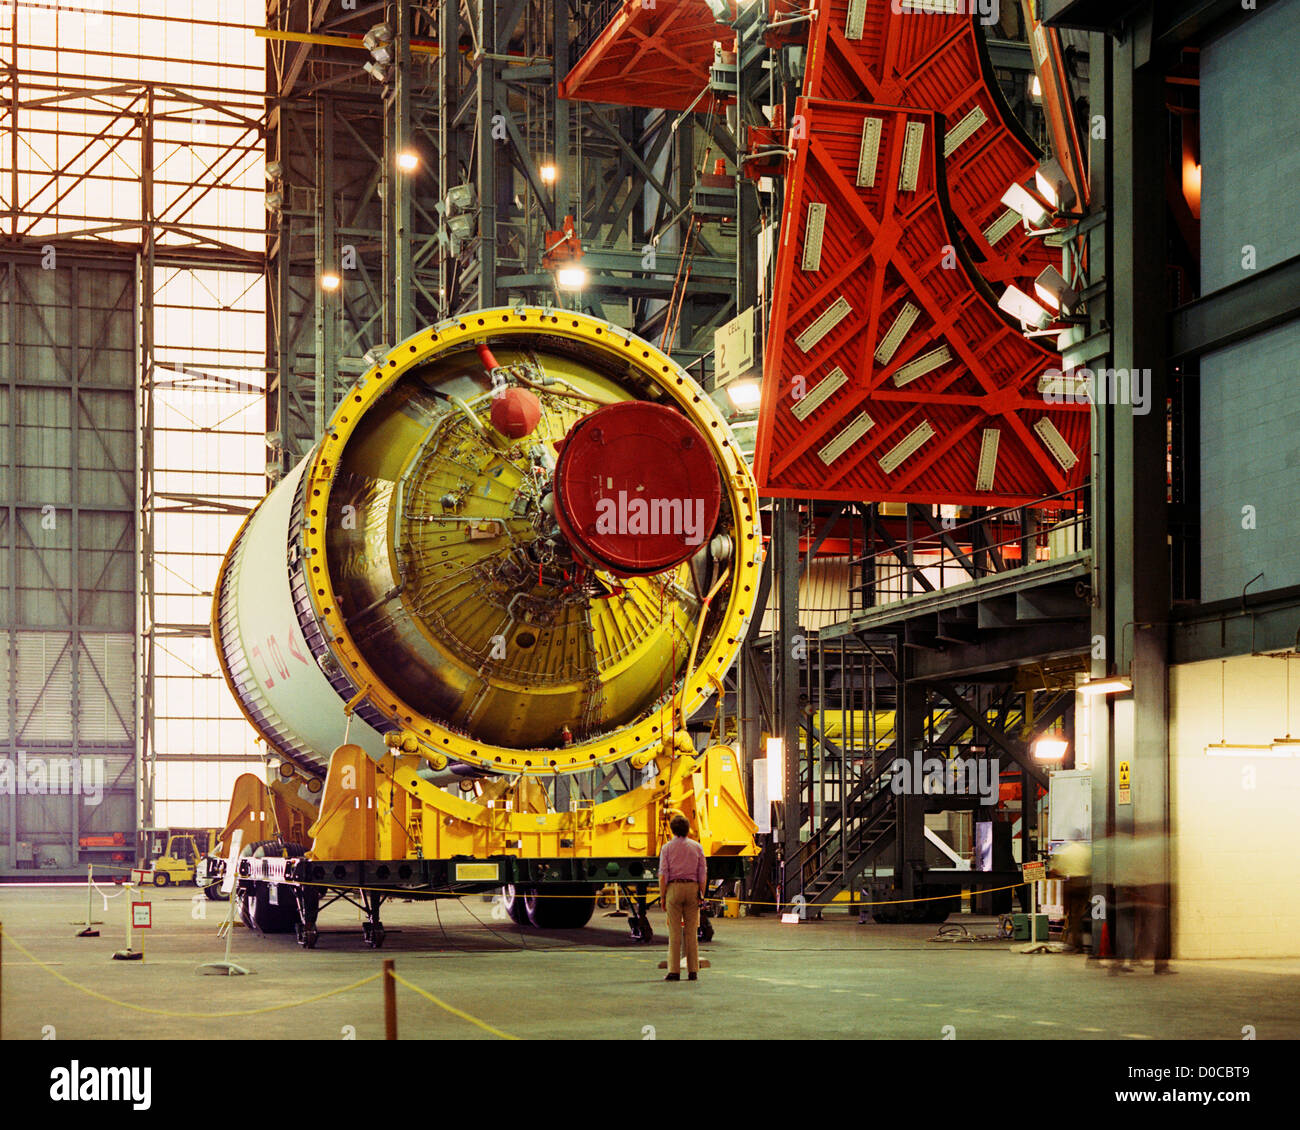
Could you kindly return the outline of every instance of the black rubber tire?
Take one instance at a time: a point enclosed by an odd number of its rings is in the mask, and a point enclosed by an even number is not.
[[[170,877],[168,873],[155,871],[153,878],[153,884],[158,887],[166,887],[170,882]]]
[[[245,927],[251,930],[255,928],[251,911],[251,902],[248,891],[243,884],[237,884],[235,895],[237,912]]]
[[[214,881],[207,884],[203,889],[206,899],[213,901],[224,901],[229,897],[221,894],[221,883],[218,881]]]
[[[530,922],[526,900],[527,895],[531,888],[521,886],[507,885],[501,889],[502,902],[511,920],[519,926],[528,926]]]
[[[529,919],[536,928],[543,929],[577,929],[586,926],[595,912],[595,888],[589,884],[579,883],[547,884],[544,888],[529,890],[524,897]]]
[[[264,934],[280,934],[292,931],[297,921],[296,908],[291,904],[287,905],[283,900],[278,906],[270,903],[270,888],[268,883],[257,882],[248,899],[250,926]]]

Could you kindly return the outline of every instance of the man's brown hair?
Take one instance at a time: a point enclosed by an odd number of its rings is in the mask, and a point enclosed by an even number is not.
[[[683,837],[687,836],[690,830],[690,826],[687,820],[682,815],[676,815],[670,821],[670,828],[676,836]]]

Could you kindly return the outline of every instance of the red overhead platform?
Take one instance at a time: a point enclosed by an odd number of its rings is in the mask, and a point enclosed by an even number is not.
[[[651,6],[640,0],[626,0],[618,12],[560,85],[561,98],[626,106],[707,111],[715,107],[715,100],[706,92],[716,41],[731,51],[735,32],[717,23],[705,0],[658,0]]]
[[[1019,217],[1000,200],[1012,183],[1026,184],[1033,175],[1041,154],[1007,106],[995,79],[976,18],[969,13],[969,5],[948,5],[968,13],[935,11],[929,0],[902,0],[886,3],[824,0],[813,20],[803,94],[809,98],[921,108],[943,114],[949,203],[968,239],[980,273],[993,284],[1019,283],[1022,290],[1047,265],[1059,265],[1059,255],[1046,250],[1041,239],[1025,236]]]
[[[995,296],[955,245],[943,167],[935,155],[948,123],[928,110],[805,99],[795,105],[808,127],[789,169],[764,374],[755,468],[762,493],[774,496],[1014,506],[1082,486],[1088,473],[1089,411],[1087,403],[1047,404],[1038,389],[1039,378],[1060,364],[1059,356],[1027,339],[997,309]]]

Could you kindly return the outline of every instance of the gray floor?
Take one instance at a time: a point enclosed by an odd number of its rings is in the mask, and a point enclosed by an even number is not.
[[[384,909],[388,938],[382,952],[363,948],[355,909],[341,904],[324,911],[319,949],[302,952],[288,936],[263,937],[238,929],[233,952],[253,973],[241,978],[198,976],[199,962],[220,959],[224,945],[214,935],[226,904],[191,900],[192,888],[152,892],[155,927],[147,934],[145,962],[115,962],[110,955],[125,944],[124,897],[95,902],[95,918],[105,919],[99,939],[74,938],[87,903],[80,890],[0,888],[0,920],[7,934],[3,952],[3,1037],[7,1039],[260,1038],[375,1039],[384,1034],[379,982],[312,1003],[240,1017],[161,1016],[134,1011],[86,994],[52,976],[54,972],[108,998],[175,1013],[268,1009],[347,985],[379,970],[382,957],[395,958],[397,973],[454,1008],[512,1036],[550,1039],[790,1038],[1241,1039],[1248,1025],[1259,1039],[1300,1038],[1300,959],[1175,963],[1177,976],[1153,977],[1149,969],[1116,976],[1078,956],[1014,954],[1008,942],[933,943],[934,927],[858,925],[854,916],[787,926],[767,917],[719,921],[716,939],[702,950],[712,963],[697,983],[664,984],[658,965],[667,951],[629,943],[624,919],[597,915],[588,929],[541,936],[492,919],[492,907],[481,901],[391,904]],[[492,1039],[492,1034],[399,985],[399,1035],[413,1038]],[[50,968],[41,969],[9,943],[10,937]],[[651,916],[661,938],[663,915]]]

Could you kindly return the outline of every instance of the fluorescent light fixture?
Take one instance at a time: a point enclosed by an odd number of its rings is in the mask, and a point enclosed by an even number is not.
[[[837,366],[823,378],[801,399],[796,401],[792,408],[792,414],[801,421],[805,420],[809,415],[819,407],[835,392],[846,384],[849,379],[841,367]]]
[[[1047,223],[1050,217],[1048,210],[1025,188],[1019,184],[1012,184],[1001,198],[1001,202],[1019,213],[1023,221],[1033,227],[1041,227]]]
[[[865,0],[850,0],[849,8],[846,16],[845,37],[850,40],[859,40],[863,38],[867,5]]]
[[[1056,269],[1048,266],[1035,279],[1034,288],[1039,299],[1051,310],[1059,310],[1069,313],[1079,305],[1079,295]]]
[[[862,131],[856,183],[857,187],[874,187],[883,125],[883,118],[869,117],[864,120]]]
[[[988,119],[982,108],[977,105],[970,111],[955,125],[945,134],[944,154],[945,158],[949,156],[979,128]]]
[[[824,202],[810,202],[808,206],[801,269],[807,272],[815,272],[820,269],[827,207]]]
[[[784,742],[782,738],[768,738],[766,744],[766,750],[768,790],[768,799],[772,802],[778,802],[783,799],[784,791]]]
[[[340,287],[342,279],[336,272],[330,271],[325,271],[320,278],[320,286],[326,291],[335,291]]]
[[[761,401],[761,383],[756,380],[740,380],[729,383],[726,387],[726,392],[734,407],[740,411],[752,411],[758,408]]]
[[[975,490],[980,491],[992,491],[995,479],[1000,438],[1000,429],[985,428],[982,435]]]
[[[404,172],[412,172],[416,170],[420,163],[419,155],[415,151],[409,150],[403,150],[397,154],[396,159],[397,168]]]
[[[1059,161],[1054,157],[1039,165],[1035,175],[1036,185],[1040,194],[1058,211],[1067,209],[1074,204],[1076,197],[1073,189]]]
[[[568,266],[557,269],[555,276],[557,284],[562,290],[578,291],[583,290],[587,287],[589,279],[586,269],[579,266]]]
[[[546,163],[541,166],[539,170],[539,176],[543,183],[548,184],[554,184],[558,178],[558,169],[553,163]]]
[[[874,426],[874,422],[867,413],[862,412],[834,438],[820,449],[818,453],[820,459],[828,466],[841,456],[868,431]]]
[[[874,355],[876,361],[882,365],[887,364],[919,316],[920,308],[907,301],[900,310],[878,345]]]
[[[1293,737],[1288,733],[1286,736],[1273,739],[1270,747],[1275,750],[1285,750],[1292,754],[1300,755],[1300,738]]]
[[[853,311],[845,297],[840,296],[810,325],[796,338],[796,345],[806,354],[825,337],[845,318]]]
[[[925,126],[923,122],[909,122],[905,128],[904,146],[898,186],[899,191],[911,192],[916,190],[919,179],[921,153],[924,140]]]
[[[1077,686],[1076,693],[1087,696],[1103,695],[1121,693],[1129,693],[1132,689],[1132,680],[1127,677],[1106,677],[1098,679],[1091,679]]]
[[[1206,756],[1250,758],[1264,757],[1277,758],[1286,758],[1292,756],[1288,750],[1279,750],[1269,745],[1218,742],[1209,744],[1205,748]]]
[[[878,460],[881,469],[887,474],[891,474],[926,443],[937,434],[928,420],[924,420],[885,455]]]
[[[990,246],[994,245],[1007,235],[1013,229],[1021,225],[1022,218],[1019,212],[1012,208],[1008,208],[982,231]]]
[[[1078,463],[1078,457],[1049,417],[1042,417],[1033,426],[1033,430],[1037,433],[1052,456],[1064,470],[1068,471]]]
[[[1040,329],[1045,328],[1052,320],[1052,314],[1032,298],[1015,286],[1007,286],[998,302],[998,306],[1020,322],[1023,326]]]

